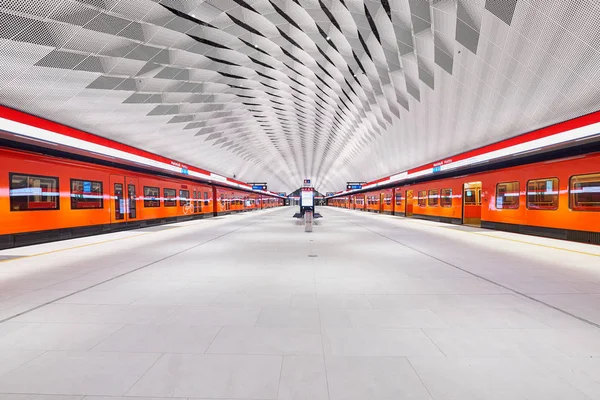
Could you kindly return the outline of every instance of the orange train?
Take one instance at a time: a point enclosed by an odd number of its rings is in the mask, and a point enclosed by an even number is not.
[[[328,205],[459,224],[466,224],[481,227],[590,243],[600,244],[600,152],[584,155],[523,165],[466,175],[405,185],[328,199]]]
[[[0,249],[117,230],[191,219],[283,205],[283,199],[177,178],[146,173],[7,148],[0,148]]]

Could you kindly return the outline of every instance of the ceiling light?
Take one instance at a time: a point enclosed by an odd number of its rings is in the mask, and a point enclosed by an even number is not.
[[[327,35],[326,40],[330,40],[330,37],[328,36]]]

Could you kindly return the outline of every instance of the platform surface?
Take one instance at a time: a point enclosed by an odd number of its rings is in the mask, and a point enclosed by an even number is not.
[[[600,247],[540,238],[325,207],[317,209],[324,216],[309,234],[291,216],[296,209],[287,207],[166,226],[0,251],[0,400],[97,400],[228,399],[275,400],[522,399],[559,400],[600,399]]]

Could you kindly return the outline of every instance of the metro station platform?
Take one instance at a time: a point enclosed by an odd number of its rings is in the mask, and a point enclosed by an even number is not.
[[[222,399],[277,400],[520,399],[600,399],[600,247],[595,246],[326,207],[318,208],[324,218],[309,234],[290,217],[296,209],[286,207],[0,251],[0,400]]]

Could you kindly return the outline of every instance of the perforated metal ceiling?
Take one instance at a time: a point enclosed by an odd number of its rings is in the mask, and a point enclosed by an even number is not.
[[[322,192],[342,189],[347,181],[370,180],[600,109],[600,2],[596,0],[152,0],[0,0],[0,103],[229,176],[248,181],[267,181],[271,190],[292,191],[306,177],[311,177]]]

